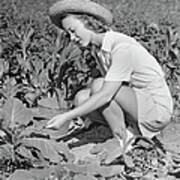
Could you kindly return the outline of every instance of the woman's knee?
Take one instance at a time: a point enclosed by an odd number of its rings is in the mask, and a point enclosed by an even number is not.
[[[78,91],[75,96],[74,101],[74,105],[77,106],[78,106],[87,100],[90,96],[91,90],[89,89],[84,89],[79,91]]]
[[[115,97],[115,101],[120,105],[125,112],[129,114],[132,118],[137,120],[138,116],[138,105],[137,98],[135,92],[131,87],[125,85],[121,87],[119,91],[116,95]]]
[[[94,79],[90,86],[90,88],[84,89],[81,90],[76,93],[74,100],[74,105],[77,106],[78,106],[87,100],[91,95],[92,94],[93,94],[99,90],[100,90],[103,84],[104,79],[102,78],[96,78],[98,79]]]
[[[100,90],[103,85],[104,79],[105,78],[96,78],[98,79],[94,79],[90,87],[91,89],[91,94],[93,94]]]

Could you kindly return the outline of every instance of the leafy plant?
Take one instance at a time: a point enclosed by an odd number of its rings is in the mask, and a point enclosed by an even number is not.
[[[52,25],[47,17],[40,13],[38,16],[23,16],[17,11],[23,11],[17,7],[19,2],[16,3],[9,1],[6,5],[2,10],[1,15],[3,22],[0,32],[2,34],[1,45],[1,59],[2,63],[1,74],[1,79],[2,85],[1,90],[1,96],[4,100],[9,96],[18,98],[25,103],[29,107],[37,106],[38,101],[43,98],[49,96],[56,96],[62,108],[63,104],[67,108],[69,102],[73,99],[76,92],[80,89],[86,86],[90,79],[95,73],[90,73],[93,71],[98,73],[98,69],[90,56],[90,53],[81,51],[75,44],[69,43],[68,39],[63,32],[61,32]],[[12,11],[7,14],[3,13],[8,10],[6,9],[9,2],[9,7]],[[9,15],[12,16],[13,20],[8,18]],[[67,104],[62,101],[67,101]]]
[[[69,151],[67,147],[64,143],[58,143],[50,137],[50,132],[43,128],[43,123],[39,124],[40,125],[33,123],[33,115],[32,111],[24,106],[20,100],[14,98],[10,98],[5,103],[1,112],[1,128],[0,133],[1,131],[0,142],[0,161],[1,173],[13,173],[17,169],[27,169],[35,167],[46,167],[51,164],[57,164],[60,162],[72,161],[73,158]]]

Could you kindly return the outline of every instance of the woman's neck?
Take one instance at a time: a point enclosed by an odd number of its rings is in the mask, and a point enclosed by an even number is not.
[[[103,46],[102,45],[103,39],[104,39],[105,33],[93,33],[91,37],[91,43],[99,47]]]

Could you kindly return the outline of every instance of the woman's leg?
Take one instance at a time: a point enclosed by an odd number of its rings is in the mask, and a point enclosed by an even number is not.
[[[78,92],[75,97],[74,102],[74,104],[76,107],[80,105],[84,102],[90,97],[92,93],[91,94],[91,89],[89,88],[85,89],[83,89],[79,91]],[[95,110],[97,111],[94,111],[82,117],[86,120],[88,120],[88,119],[92,121],[106,125],[107,125],[107,123],[104,118],[102,114],[99,110]]]
[[[134,121],[135,125],[137,121],[137,103],[136,96],[134,92],[130,87],[126,86],[122,86],[117,94],[114,99],[108,104],[104,106],[98,110],[89,114],[93,114],[95,118],[94,119],[95,121],[97,117],[95,117],[96,113],[102,117],[101,112],[102,114],[109,125],[111,129],[114,136],[122,139],[125,140],[127,135],[126,133],[126,129],[124,113],[125,112],[127,113],[126,117],[129,117],[130,121]],[[76,96],[75,101],[79,103],[76,103],[77,107],[79,105],[89,98],[92,94],[100,90],[103,84],[104,80],[103,78],[99,78],[94,80],[92,84],[90,89],[80,91]],[[140,132],[136,131],[136,134]],[[103,118],[100,120],[103,121]]]
[[[120,88],[120,89],[117,93],[114,99],[119,106],[124,110],[127,115],[131,120],[138,121],[138,105],[136,95],[133,89],[130,87],[126,85],[125,85]]]

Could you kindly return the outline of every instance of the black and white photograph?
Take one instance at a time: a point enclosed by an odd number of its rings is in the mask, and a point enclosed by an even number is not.
[[[0,0],[0,180],[176,180],[180,179],[180,0]]]

